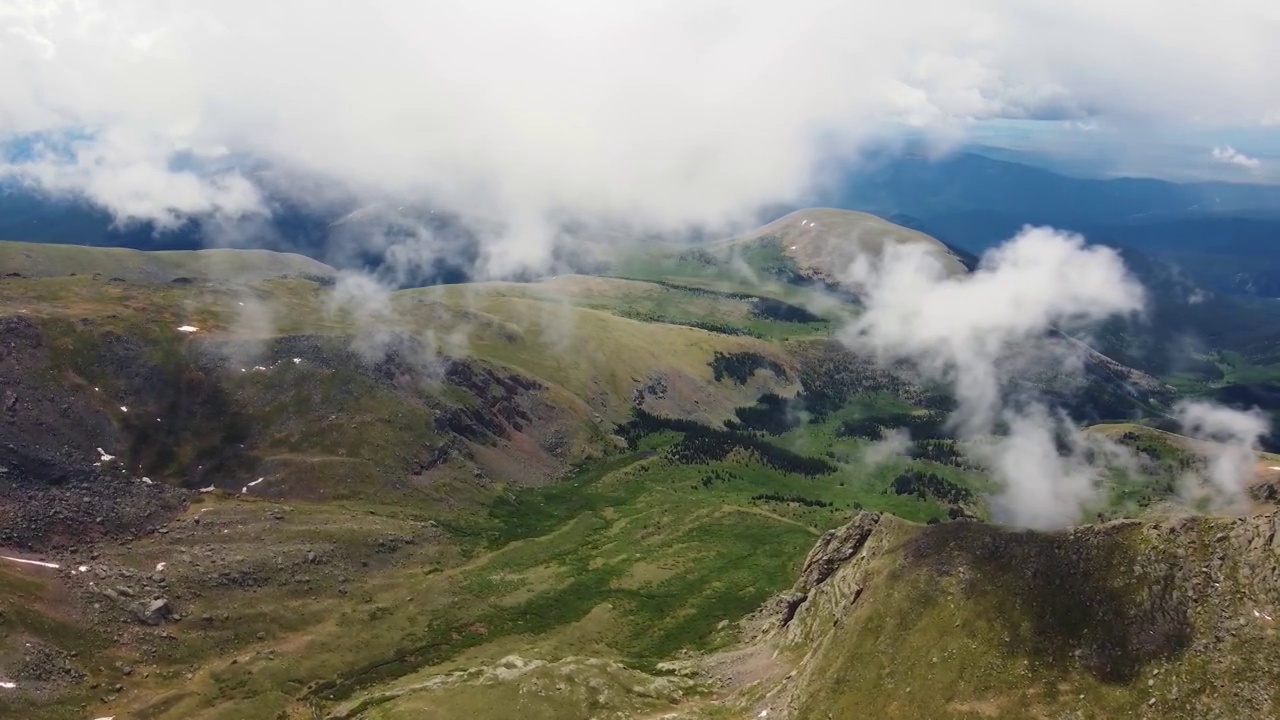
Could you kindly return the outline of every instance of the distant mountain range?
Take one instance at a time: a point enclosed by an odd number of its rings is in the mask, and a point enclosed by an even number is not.
[[[1142,178],[1100,179],[1068,176],[1036,166],[967,152],[936,160],[912,154],[876,158],[849,172],[824,204],[874,213],[937,238],[959,252],[976,255],[1014,235],[1023,225],[1047,225],[1081,233],[1090,241],[1111,245],[1164,262],[1194,290],[1267,298],[1280,298],[1280,186],[1221,183],[1178,183]],[[476,256],[475,236],[452,216],[424,208],[366,206],[349,203],[315,208],[275,197],[270,219],[230,233],[214,233],[195,220],[175,230],[161,231],[146,223],[120,228],[106,212],[85,202],[42,195],[20,185],[0,186],[0,239],[152,249],[193,249],[211,246],[256,247],[301,253],[339,267],[378,268],[385,263],[388,249],[421,226],[429,229],[437,254],[397,278],[401,285],[464,281]],[[780,208],[762,218],[767,221],[793,208]]]
[[[899,157],[875,163],[847,177],[833,200],[835,204],[878,214],[922,231],[976,254],[1014,235],[1023,225],[1046,225],[1081,233],[1090,241],[1133,250],[1170,263],[1194,283],[1211,291],[1266,297],[1280,297],[1280,187],[1216,182],[1187,184],[1136,178],[1102,179],[1070,177],[1033,166],[966,152],[936,161],[917,156]]]

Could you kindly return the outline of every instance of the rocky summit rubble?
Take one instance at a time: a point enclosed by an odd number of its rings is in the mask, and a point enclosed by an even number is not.
[[[157,483],[148,483],[124,473],[98,471],[92,468],[84,469],[58,484],[34,483],[22,470],[0,465],[0,546],[33,550],[68,549],[109,538],[128,538],[152,532],[187,506],[188,492]]]

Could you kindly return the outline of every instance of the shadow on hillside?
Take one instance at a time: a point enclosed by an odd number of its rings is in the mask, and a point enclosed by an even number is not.
[[[1127,537],[1133,527],[1120,524],[1087,528],[1072,535],[1061,533],[1012,532],[977,523],[962,522],[931,526],[917,536],[907,548],[908,557],[929,566],[934,572],[958,576],[968,597],[994,603],[994,621],[1004,624],[1011,651],[1063,670],[1081,666],[1101,681],[1125,685],[1136,679],[1146,664],[1179,655],[1189,647],[1192,630],[1187,596],[1177,592],[1176,564],[1138,560]]]

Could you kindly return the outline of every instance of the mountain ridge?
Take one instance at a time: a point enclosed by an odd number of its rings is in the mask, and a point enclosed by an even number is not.
[[[118,253],[95,254],[97,274],[63,268],[39,277],[0,276],[0,558],[0,577],[0,680],[0,714],[46,720],[80,717],[87,702],[119,716],[204,720],[342,717],[352,720],[404,720],[432,715],[504,718],[515,701],[546,717],[714,716],[755,691],[718,680],[719,652],[744,647],[735,625],[822,564],[839,576],[839,562],[804,563],[816,539],[875,510],[886,527],[947,527],[990,517],[991,475],[945,427],[953,398],[906,367],[882,366],[839,345],[832,334],[860,312],[852,293],[828,286],[857,245],[810,235],[782,244],[800,222],[884,228],[883,222],[830,209],[797,217],[743,242],[658,249],[607,269],[618,277],[566,275],[528,283],[492,282],[391,290],[372,303],[340,293],[328,274],[239,273],[237,262],[207,263],[192,254],[113,282]],[[1136,454],[1136,474],[1105,478],[1089,517],[1132,517],[1174,502],[1194,449],[1137,426],[1107,435]],[[1030,376],[1024,381],[1051,400],[1113,420],[1149,420],[1171,401],[1161,380],[1096,357],[1085,363],[1084,384]],[[909,230],[887,230],[953,259],[944,246]],[[888,449],[884,434],[904,429],[912,436]],[[829,688],[810,686],[821,703]]]

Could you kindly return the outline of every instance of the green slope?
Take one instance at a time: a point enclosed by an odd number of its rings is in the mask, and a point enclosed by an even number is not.
[[[334,306],[325,266],[281,255],[155,253],[0,244],[19,276],[0,277],[0,317],[8,344],[0,358],[7,417],[0,431],[0,508],[13,552],[58,560],[60,570],[3,566],[0,674],[23,672],[19,692],[0,695],[0,716],[80,718],[85,701],[100,715],[164,719],[507,717],[513,705],[526,717],[656,717],[670,711],[710,717],[737,695],[687,661],[737,646],[737,622],[792,583],[816,537],[873,509],[921,523],[985,517],[990,480],[939,427],[947,398],[845,352],[829,335],[857,311],[832,283],[857,253],[890,242],[919,242],[953,262],[940,243],[868,216],[817,209],[794,214],[750,236],[704,248],[656,251],[624,259],[608,277],[563,276],[534,283],[479,283],[393,292],[375,317]],[[101,493],[173,486],[180,510],[160,519],[100,523]],[[1112,513],[1138,514],[1168,495],[1155,470],[1143,478],[1120,478]],[[37,694],[24,688],[47,680],[23,653],[32,638],[87,676]],[[912,425],[918,442],[875,464],[866,459],[881,430]],[[158,630],[137,621],[138,604],[163,595],[183,618]],[[65,542],[92,527],[92,540]]]

